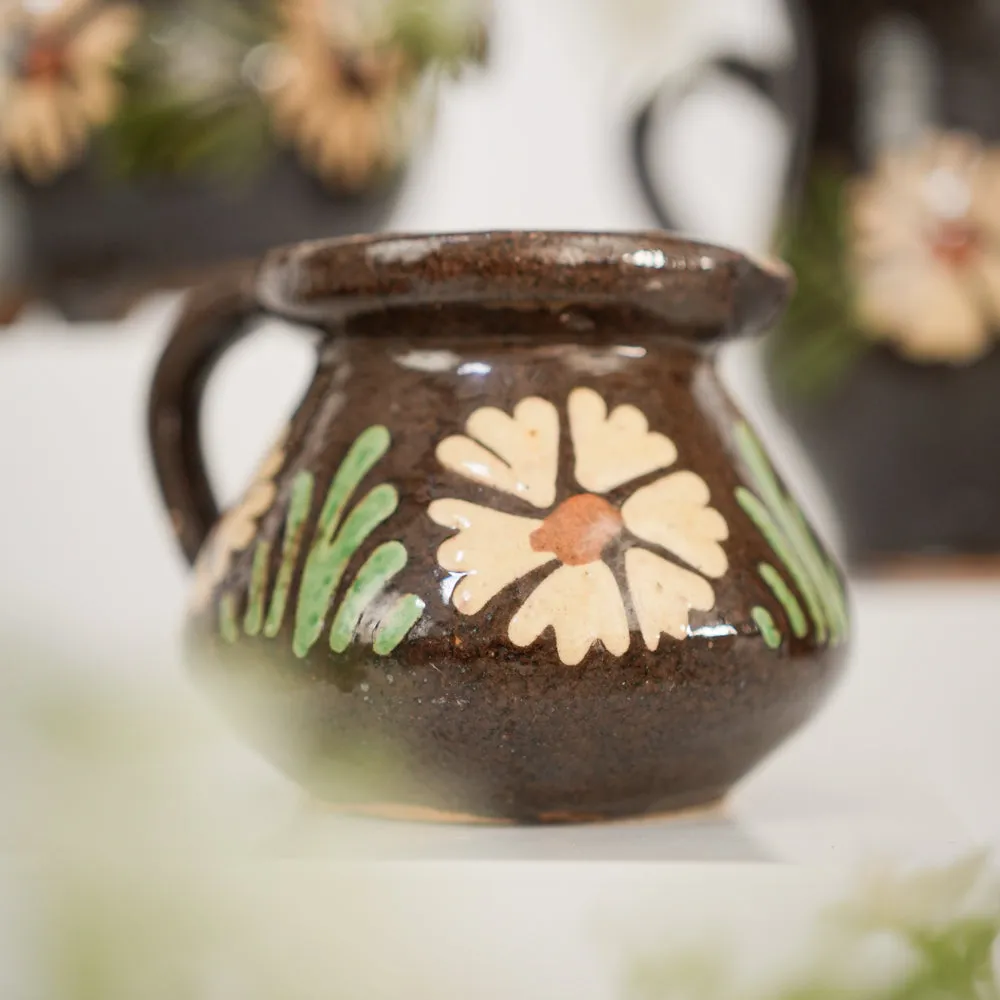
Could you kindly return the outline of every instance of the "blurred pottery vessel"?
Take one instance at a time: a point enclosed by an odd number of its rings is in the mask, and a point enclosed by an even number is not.
[[[471,821],[555,822],[617,817],[710,804],[815,712],[839,671],[849,623],[841,577],[715,375],[715,348],[726,339],[758,331],[776,316],[789,290],[788,272],[730,251],[664,234],[496,233],[326,241],[275,251],[227,281],[195,292],[160,361],[152,391],[149,431],[170,521],[197,574],[188,643],[200,676],[248,686],[265,710],[247,732],[297,780],[341,808],[385,815]],[[219,519],[198,445],[200,396],[214,361],[262,312],[316,327],[318,356],[313,384],[241,502]]]
[[[938,571],[976,562],[1000,568],[1000,466],[990,457],[1000,452],[1000,169],[1000,121],[995,96],[1000,79],[1000,7],[976,2],[841,3],[834,0],[810,1],[818,69],[817,122],[804,203],[790,225],[783,251],[800,282],[787,318],[768,344],[770,380],[779,404],[815,462],[841,517],[849,562],[865,570],[919,569]]]
[[[20,179],[14,183],[23,221],[20,280],[6,291],[10,302],[46,301],[71,322],[121,319],[140,299],[154,292],[185,288],[203,282],[213,273],[225,274],[233,261],[255,259],[273,246],[301,240],[376,231],[384,227],[394,210],[403,181],[403,172],[362,192],[336,192],[326,188],[289,154],[277,157],[260,176],[234,187],[208,178],[172,178],[149,182],[110,182],[93,159],[41,188]]]
[[[430,127],[440,76],[485,57],[486,30],[478,1],[439,13],[416,32],[406,4],[367,26],[356,0],[288,0],[245,3],[240,0],[63,0],[42,4],[16,0],[0,6],[0,168],[4,175],[4,214],[19,221],[2,235],[16,261],[0,275],[0,322],[9,321],[27,300],[46,299],[71,320],[116,319],[150,291],[190,286],[235,260],[255,259],[274,245],[381,229],[392,211],[409,158]]]

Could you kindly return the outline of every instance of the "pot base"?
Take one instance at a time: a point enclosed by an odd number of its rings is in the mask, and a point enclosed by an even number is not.
[[[725,793],[712,792],[684,797],[687,802],[635,814],[617,813],[593,813],[566,811],[540,813],[533,818],[520,819],[449,811],[432,807],[393,802],[335,803],[315,798],[311,799],[310,808],[339,815],[392,822],[447,826],[477,826],[504,827],[516,825],[540,825],[545,826],[606,824],[631,825],[706,816],[721,812],[724,807]]]

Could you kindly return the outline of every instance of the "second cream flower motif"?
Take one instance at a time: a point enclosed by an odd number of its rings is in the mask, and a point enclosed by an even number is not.
[[[582,490],[555,506],[559,447],[559,417],[555,405],[539,397],[523,398],[511,415],[490,406],[474,411],[466,425],[466,434],[445,439],[437,449],[437,458],[449,470],[549,513],[541,518],[519,516],[455,498],[433,501],[428,513],[435,522],[458,532],[439,547],[438,562],[445,571],[462,574],[450,597],[460,614],[475,615],[509,584],[553,562],[559,565],[540,582],[509,621],[508,636],[516,646],[529,646],[551,625],[561,661],[578,665],[598,639],[612,655],[623,656],[631,643],[627,597],[648,650],[657,650],[663,633],[677,640],[687,638],[690,610],[710,611],[716,600],[710,580],[725,575],[729,563],[720,543],[728,537],[728,523],[710,504],[706,481],[691,471],[673,472],[637,489],[618,507],[606,497],[612,491],[674,464],[678,451],[668,436],[650,431],[644,414],[632,405],[620,405],[609,414],[604,399],[591,388],[575,388],[568,398],[568,415],[575,460],[574,478]],[[607,548],[627,531],[641,542],[625,549],[626,596],[604,555]]]
[[[358,190],[399,165],[407,150],[407,143],[416,121],[417,107],[413,94],[414,74],[404,51],[397,45],[378,45],[366,36],[358,4],[342,0],[284,0],[280,6],[284,23],[264,88],[272,110],[273,123],[279,135],[296,147],[303,161],[325,181],[345,190]]]

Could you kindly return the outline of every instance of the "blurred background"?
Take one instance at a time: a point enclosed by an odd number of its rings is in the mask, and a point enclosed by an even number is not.
[[[145,411],[151,371],[188,285],[279,243],[378,230],[437,232],[502,228],[599,230],[667,227],[757,253],[785,255],[796,269],[800,288],[786,320],[762,341],[725,347],[721,372],[815,523],[843,556],[851,577],[855,626],[849,672],[825,712],[739,788],[721,817],[588,830],[400,830],[363,826],[359,839],[408,857],[839,863],[876,851],[924,860],[999,841],[1000,560],[1000,153],[999,4],[991,0],[372,0],[0,0],[0,544],[0,635],[7,677],[87,678],[83,688],[160,705],[188,697],[179,644],[189,576],[162,511],[147,453]],[[235,348],[211,380],[204,443],[221,499],[233,500],[312,375],[312,348],[273,321]],[[325,817],[302,835],[302,806],[280,778],[221,728],[212,749],[214,787],[262,789],[270,824],[297,846],[358,830]]]

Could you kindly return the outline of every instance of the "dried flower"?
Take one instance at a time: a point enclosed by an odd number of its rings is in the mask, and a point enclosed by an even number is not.
[[[1000,152],[986,150],[975,140],[960,134],[933,135],[916,149],[885,154],[871,177],[856,183],[851,204],[852,242],[849,264],[856,291],[856,312],[862,328],[873,336],[891,342],[910,359],[926,361],[966,362],[978,358],[991,346],[995,329],[1000,325],[1000,252],[996,246],[1000,231]]]
[[[6,0],[0,7],[0,39],[6,39],[6,51],[0,53],[0,160],[18,168],[33,182],[47,182],[82,158],[92,130],[110,122],[122,97],[114,69],[138,32],[140,10],[131,2],[96,3],[89,0],[63,0],[36,13],[24,5]]]
[[[272,120],[278,135],[294,146],[308,166],[334,186],[354,191],[396,167],[405,155],[412,130],[407,118],[413,112],[412,97],[415,69],[402,48],[364,40],[363,28],[348,3],[331,5],[321,0],[285,0],[283,6],[284,26],[262,82],[264,95],[272,110]]]

